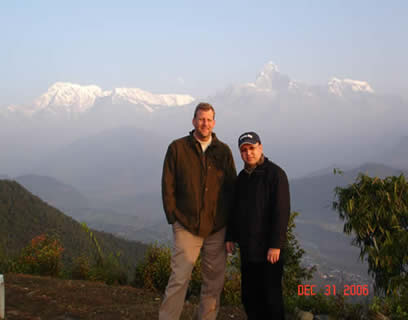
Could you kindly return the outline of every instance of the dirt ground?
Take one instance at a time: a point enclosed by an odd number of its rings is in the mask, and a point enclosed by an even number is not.
[[[76,320],[80,319],[117,320],[144,319],[149,320],[158,319],[158,310],[161,298],[159,294],[141,289],[128,286],[109,286],[104,283],[74,280],[64,280],[47,277],[43,277],[15,274],[5,274],[5,290],[6,320]],[[242,320],[246,318],[242,309],[237,307],[222,307],[218,319],[223,320]],[[193,319],[193,315],[196,308],[195,304],[186,302],[181,320]]]

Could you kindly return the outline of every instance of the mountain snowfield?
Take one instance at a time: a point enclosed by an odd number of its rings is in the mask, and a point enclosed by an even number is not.
[[[6,109],[10,113],[19,113],[29,117],[41,113],[47,112],[51,114],[65,113],[68,114],[79,114],[87,112],[97,104],[99,100],[110,101],[111,105],[126,104],[137,105],[141,106],[147,111],[152,112],[163,107],[174,107],[186,105],[194,101],[194,97],[186,94],[156,94],[137,88],[116,88],[112,90],[104,91],[96,85],[88,85],[84,86],[67,82],[55,82],[47,91],[39,97],[31,104],[27,106],[10,106]]]
[[[247,94],[251,92],[255,93],[284,94],[286,93],[305,96],[313,96],[325,94],[327,93],[339,97],[344,97],[350,94],[366,93],[371,94],[375,93],[369,83],[364,81],[348,79],[341,79],[334,77],[324,86],[314,86],[292,80],[286,75],[280,72],[278,66],[272,62],[268,62],[258,74],[255,81],[236,86],[234,88],[235,94],[240,93],[245,93]]]
[[[371,87],[367,82],[354,80],[350,79],[344,79],[342,80],[334,77],[330,80],[328,84],[330,92],[338,96],[342,96],[347,92],[359,92],[374,93],[374,91]]]
[[[146,111],[151,112],[158,111],[164,107],[171,107],[184,106],[194,102],[195,98],[187,94],[156,94],[137,88],[116,88],[112,90],[102,90],[98,85],[83,85],[66,82],[57,82],[49,87],[47,91],[36,99],[30,104],[22,106],[12,105],[3,110],[3,116],[14,114],[18,114],[30,117],[40,114],[47,113],[53,115],[58,115],[59,113],[70,114],[79,114],[84,113],[92,109],[102,100],[105,105],[108,101],[111,106],[124,104],[142,107]],[[254,82],[251,82],[235,87],[236,94],[241,94],[246,92],[278,94],[287,93],[311,96],[319,95],[322,91],[339,97],[343,97],[353,93],[361,93],[374,94],[374,91],[368,83],[363,81],[348,79],[340,79],[333,77],[323,89],[315,90],[312,86],[291,80],[288,76],[281,73],[276,65],[272,62],[268,62],[259,73]]]

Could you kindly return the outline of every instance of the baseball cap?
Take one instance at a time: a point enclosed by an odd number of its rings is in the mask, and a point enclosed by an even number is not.
[[[261,142],[260,138],[257,133],[253,132],[246,132],[242,134],[241,134],[238,140],[238,143],[239,149],[242,145],[247,144],[254,144],[258,143],[261,144]]]

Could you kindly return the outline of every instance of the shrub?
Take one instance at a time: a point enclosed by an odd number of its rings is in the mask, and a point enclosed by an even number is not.
[[[399,320],[408,319],[408,294],[407,290],[397,295],[388,295],[384,297],[380,297],[376,296],[370,306],[370,312],[374,314],[381,313],[387,316],[391,317],[391,319]]]
[[[79,280],[90,280],[91,264],[88,257],[84,256],[79,256],[74,260],[71,272],[71,275],[72,279]]]
[[[47,276],[58,276],[61,270],[61,256],[64,249],[61,245],[59,240],[54,236],[43,234],[32,239],[30,244],[22,250],[20,255],[15,263],[13,264],[12,271]]]
[[[162,245],[154,244],[149,246],[146,252],[145,257],[136,267],[134,280],[132,284],[135,286],[157,291],[161,293],[164,293],[166,287],[171,273],[171,250],[168,246]],[[198,296],[200,292],[202,279],[201,274],[201,257],[199,256],[193,269],[187,292],[187,298],[191,296]]]
[[[89,280],[96,281],[101,281],[107,284],[118,284],[122,285],[127,284],[128,280],[127,272],[120,266],[119,262],[120,252],[115,254],[110,253],[107,257],[104,253],[95,235],[89,227],[83,222],[81,225],[83,229],[88,235],[94,246],[96,255],[96,262],[94,265],[90,265],[85,261],[81,261],[81,259],[78,261],[79,265],[76,265],[76,271],[78,276],[88,276]],[[89,267],[89,271],[85,270]]]
[[[125,271],[120,267],[117,257],[111,254],[101,260],[97,262],[95,265],[90,268],[89,275],[89,280],[96,281],[100,281],[104,282],[109,285],[116,284],[123,285],[127,283],[127,275]]]
[[[160,246],[155,244],[149,246],[145,254],[145,258],[137,265],[135,271],[135,275],[133,285],[137,287],[155,290],[164,293],[170,274],[171,270],[170,266],[171,256],[171,249],[165,246]]]
[[[403,175],[388,177],[384,179],[372,178],[366,175],[360,174],[355,183],[344,188],[337,187],[335,191],[338,199],[333,203],[333,207],[338,211],[339,215],[344,221],[344,233],[354,235],[353,243],[360,248],[360,258],[368,262],[369,272],[375,279],[375,288],[378,293],[397,294],[402,290],[408,290],[406,278],[408,257],[407,249],[408,243],[408,182]]]
[[[354,235],[353,244],[360,248],[360,259],[368,261],[368,270],[375,280],[375,292],[379,295],[371,306],[372,313],[381,311],[395,319],[408,319],[408,280],[407,276],[408,256],[406,249],[408,245],[408,182],[404,175],[387,177],[383,179],[360,174],[354,183],[344,188],[338,187],[335,190],[337,197],[337,201],[333,202],[333,207],[338,211],[339,215],[344,221],[344,233]]]

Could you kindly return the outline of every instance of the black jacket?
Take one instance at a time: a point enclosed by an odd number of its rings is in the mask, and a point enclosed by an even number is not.
[[[235,190],[233,210],[230,214],[227,230],[226,241],[233,241],[239,244],[242,258],[249,261],[264,261],[267,256],[267,252],[269,248],[283,248],[286,240],[287,226],[290,213],[290,197],[288,180],[285,171],[265,157],[264,162],[256,167],[250,174],[245,169],[240,172],[235,186]]]

